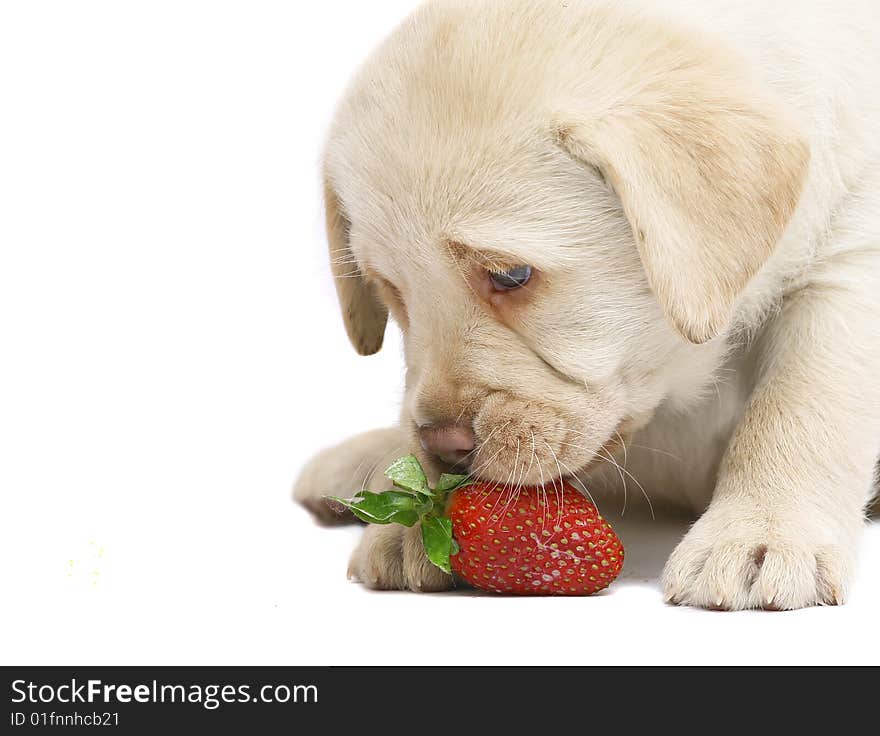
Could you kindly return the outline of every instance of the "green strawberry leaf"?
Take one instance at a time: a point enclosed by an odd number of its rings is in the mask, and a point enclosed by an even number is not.
[[[343,499],[335,497],[327,497],[348,509],[356,516],[364,522],[376,524],[388,524],[395,523],[410,527],[417,523],[422,514],[426,513],[431,509],[431,504],[427,504],[412,493],[399,491],[388,491],[377,494],[363,490],[351,499]]]
[[[452,523],[450,519],[440,517],[430,516],[423,519],[421,527],[424,548],[429,561],[448,574],[452,573],[449,559],[454,545],[457,547],[452,537]]]
[[[446,493],[457,489],[473,481],[469,475],[465,475],[447,474],[445,473],[440,476],[436,485],[435,491],[439,493]]]
[[[385,475],[398,487],[427,496],[433,496],[433,492],[429,488],[426,476],[419,462],[415,456],[410,454],[396,461],[385,471]]]

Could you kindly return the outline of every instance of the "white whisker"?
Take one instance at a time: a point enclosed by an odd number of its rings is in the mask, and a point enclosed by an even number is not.
[[[654,511],[653,505],[647,493],[642,485],[626,468],[622,468],[613,458],[609,452],[608,455],[608,460],[617,468],[634,481],[639,488],[642,494],[645,498],[648,504],[651,513],[652,519],[656,519]]]

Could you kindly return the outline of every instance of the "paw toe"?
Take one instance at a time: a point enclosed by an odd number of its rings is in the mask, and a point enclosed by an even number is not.
[[[350,579],[355,579],[370,588],[378,590],[394,590],[404,588],[402,544],[401,528],[394,526],[367,526],[357,547],[353,553],[349,562],[348,575]]]
[[[750,607],[772,610],[789,610],[818,604],[817,591],[817,571],[815,557],[809,550],[791,544],[781,543],[768,548],[760,572],[751,588]]]

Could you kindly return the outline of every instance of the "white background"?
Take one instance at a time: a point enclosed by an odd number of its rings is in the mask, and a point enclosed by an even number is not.
[[[352,433],[393,422],[402,390],[399,341],[392,329],[381,355],[358,358],[345,340],[326,263],[320,211],[318,161],[322,134],[349,75],[370,48],[414,4],[410,2],[89,2],[6,2],[0,5],[0,457],[2,586],[0,657],[1,663],[194,663],[309,664],[370,663],[878,663],[880,586],[880,527],[870,529],[859,583],[848,606],[789,613],[721,614],[664,606],[654,576],[683,526],[673,523],[620,524],[629,559],[625,576],[608,594],[591,599],[516,599],[458,593],[429,596],[371,593],[345,579],[346,562],[358,530],[320,530],[288,499],[292,482],[309,454]]]

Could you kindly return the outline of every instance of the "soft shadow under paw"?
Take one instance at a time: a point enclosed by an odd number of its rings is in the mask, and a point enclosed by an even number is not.
[[[637,513],[627,513],[624,517],[604,516],[613,526],[624,546],[625,560],[619,583],[645,583],[656,584],[659,580],[666,561],[687,530],[693,519],[688,517],[667,512],[658,512],[654,520],[649,514]]]

